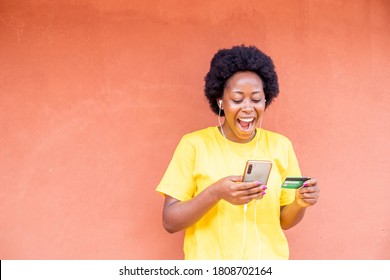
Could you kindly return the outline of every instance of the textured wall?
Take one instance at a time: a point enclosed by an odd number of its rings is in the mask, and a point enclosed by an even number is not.
[[[288,232],[292,259],[390,259],[390,210],[386,190],[389,179],[390,59],[390,6],[388,1],[361,0],[357,1],[250,1],[228,0],[202,1],[97,1],[1,0],[0,8],[0,259],[168,259],[182,258],[182,234],[170,235],[161,227],[161,210],[163,198],[154,191],[180,138],[187,131],[218,124],[203,97],[203,80],[211,57],[217,49],[243,43],[256,45],[274,59],[280,78],[281,95],[267,112],[263,123],[266,128],[282,133],[292,139],[304,175],[317,177],[322,187],[321,199],[316,206],[308,210],[305,221]]]

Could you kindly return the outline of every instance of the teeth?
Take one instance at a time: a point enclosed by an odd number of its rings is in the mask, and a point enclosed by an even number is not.
[[[254,118],[240,118],[238,119],[244,122],[252,122]]]

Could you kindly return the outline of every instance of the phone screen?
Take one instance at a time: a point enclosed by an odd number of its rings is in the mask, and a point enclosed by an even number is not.
[[[246,164],[246,165],[243,177],[243,182],[247,182],[258,181],[262,183],[263,184],[267,184],[268,178],[269,177],[272,166],[272,162],[271,161],[259,160],[248,160]]]

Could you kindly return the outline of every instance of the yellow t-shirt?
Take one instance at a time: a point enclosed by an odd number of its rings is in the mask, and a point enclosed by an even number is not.
[[[181,140],[176,149],[172,159],[156,191],[170,196],[181,201],[189,200],[197,195],[213,183],[226,176],[243,174],[246,161],[250,159],[271,160],[273,164],[267,186],[266,195],[260,200],[250,202],[245,213],[242,206],[233,205],[223,200],[219,202],[211,209],[197,222],[186,230],[184,245],[185,259],[288,259],[289,255],[288,243],[280,225],[280,206],[286,205],[294,201],[295,195],[295,190],[281,189],[282,181],[288,176],[301,176],[299,166],[291,143],[285,136],[262,129],[257,129],[256,136],[248,143],[243,144],[230,141],[222,136],[217,127],[210,127],[185,135]]]

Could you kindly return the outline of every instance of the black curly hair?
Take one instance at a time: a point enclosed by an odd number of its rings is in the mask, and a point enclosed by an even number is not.
[[[267,108],[278,95],[279,89],[277,73],[275,71],[275,67],[271,58],[254,46],[249,46],[241,45],[239,46],[234,46],[229,49],[220,49],[213,57],[210,64],[210,69],[204,79],[205,80],[204,93],[208,101],[213,112],[218,115],[219,113],[219,108],[216,100],[222,98],[224,90],[228,81],[235,73],[239,72],[250,71],[256,73],[262,79],[266,101],[265,108]],[[224,116],[223,109],[220,114]]]

